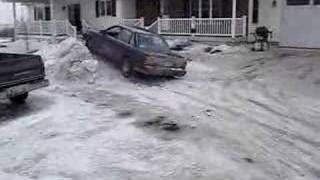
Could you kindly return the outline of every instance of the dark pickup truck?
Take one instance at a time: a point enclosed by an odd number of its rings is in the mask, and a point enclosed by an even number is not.
[[[12,102],[17,103],[23,103],[27,98],[29,92],[49,85],[49,81],[45,79],[45,69],[41,57],[36,55],[16,54],[0,53],[0,99],[4,99],[9,98]]]

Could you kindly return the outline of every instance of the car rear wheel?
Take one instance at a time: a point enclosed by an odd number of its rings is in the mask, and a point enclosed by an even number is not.
[[[12,97],[10,97],[10,100],[14,103],[18,104],[22,104],[25,103],[25,102],[28,97],[28,93],[26,93]]]
[[[127,60],[125,60],[122,64],[121,69],[122,75],[127,78],[131,76],[132,76],[133,71],[133,67],[131,63]]]

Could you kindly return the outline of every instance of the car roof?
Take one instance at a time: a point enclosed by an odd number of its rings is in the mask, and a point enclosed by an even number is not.
[[[118,25],[118,26],[131,31],[135,33],[145,34],[150,35],[158,35],[154,33],[149,31],[146,29],[139,27],[134,27],[123,25]]]

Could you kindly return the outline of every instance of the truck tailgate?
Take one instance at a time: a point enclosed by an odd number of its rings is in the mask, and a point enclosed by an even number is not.
[[[43,79],[45,75],[44,70],[44,66],[40,56],[33,55],[15,54],[6,54],[0,53],[0,90],[7,87],[28,82],[35,80]]]

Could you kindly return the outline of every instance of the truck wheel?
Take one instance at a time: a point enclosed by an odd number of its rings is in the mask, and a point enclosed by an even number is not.
[[[25,103],[25,102],[28,97],[28,93],[23,93],[25,94],[15,96],[10,98],[10,100],[14,103],[18,104],[22,104]]]
[[[132,76],[133,71],[133,67],[131,63],[127,60],[124,60],[123,64],[122,62],[121,71],[123,76],[127,78],[130,78],[128,77]]]

